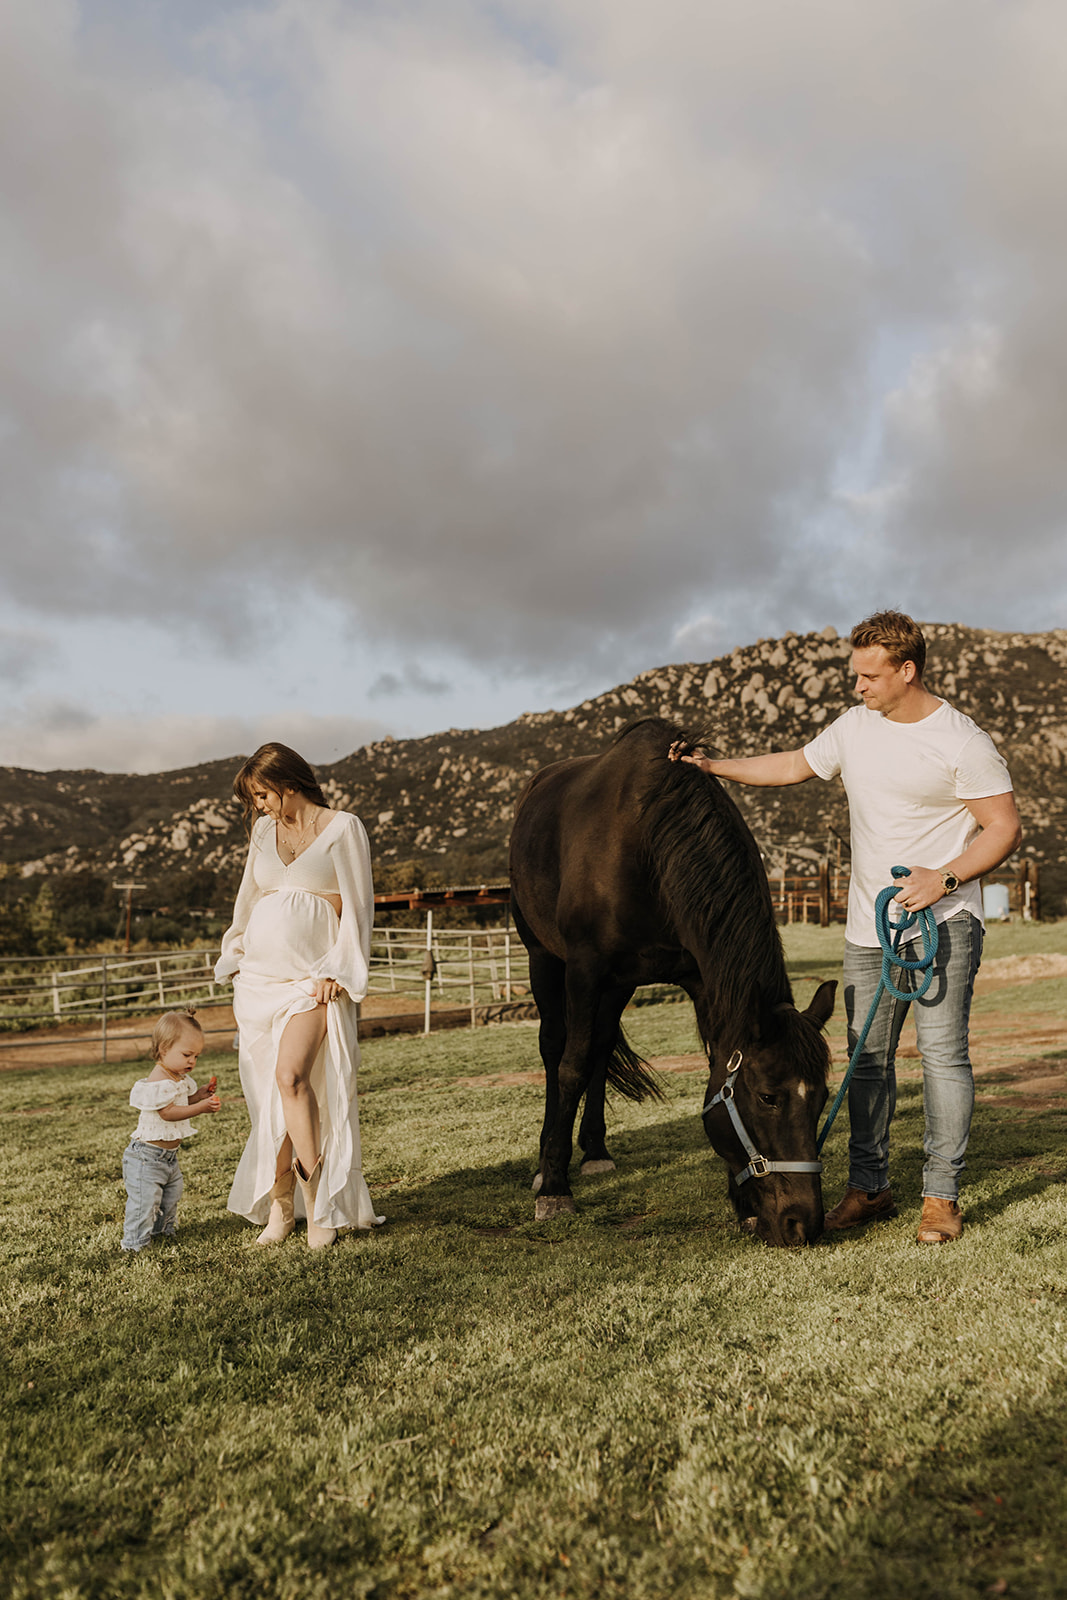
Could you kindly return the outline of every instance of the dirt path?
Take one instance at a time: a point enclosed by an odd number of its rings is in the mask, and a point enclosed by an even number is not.
[[[0,1035],[0,1070],[87,1065],[101,1060],[101,1028],[98,1021],[79,1027],[63,1028],[64,1039],[58,1043],[52,1030],[42,1029],[16,1035]],[[107,1061],[144,1060],[156,1015],[127,1018],[108,1024]],[[374,1022],[395,1018],[400,1032],[409,1016],[414,1024],[423,1014],[423,1000],[403,995],[375,995],[362,1002],[361,1015],[371,1024],[363,1030],[366,1037],[379,1031]],[[197,1018],[205,1032],[208,1049],[229,1049],[236,1030],[232,1005],[198,1006]],[[469,1011],[462,1007],[461,1017],[469,1017]]]
[[[971,1050],[979,1102],[1007,1096],[1020,1107],[1036,1110],[1067,1106],[1067,1020],[999,1011],[981,1013],[972,1019]],[[87,1027],[63,1044],[50,1043],[47,1031],[18,1036],[18,1043],[0,1045],[0,1070],[84,1065],[100,1059],[99,1025]],[[985,964],[976,987],[979,996],[1028,982],[1036,984],[1067,972],[1067,956],[1041,956],[1024,958],[1008,957]],[[412,997],[376,995],[363,1002],[364,1036],[418,1028],[423,1004]],[[108,1030],[108,1061],[144,1059],[153,1019],[127,1019]],[[197,1013],[211,1047],[228,1050],[235,1030],[231,1006],[202,1007]],[[456,1087],[493,1088],[542,1082],[540,1070],[456,1079]],[[898,1074],[904,1080],[921,1078],[913,1027],[907,1025],[897,1056]],[[657,1057],[651,1063],[657,1071],[669,1073],[705,1072],[706,1068],[702,1054]],[[439,1023],[464,1026],[470,1013],[458,1007]],[[844,1046],[835,1051],[835,1076],[845,1069]]]

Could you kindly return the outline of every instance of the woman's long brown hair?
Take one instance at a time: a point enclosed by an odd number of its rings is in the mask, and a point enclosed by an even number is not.
[[[270,742],[261,746],[240,768],[233,781],[233,793],[242,805],[242,817],[249,834],[257,812],[252,792],[254,787],[269,788],[280,796],[287,788],[299,793],[319,807],[330,808],[310,765],[294,750],[278,742]]]

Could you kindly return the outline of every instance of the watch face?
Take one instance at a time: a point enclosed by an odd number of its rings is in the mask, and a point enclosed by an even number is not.
[[[946,893],[952,893],[959,887],[959,879],[953,873],[945,872],[942,879]]]

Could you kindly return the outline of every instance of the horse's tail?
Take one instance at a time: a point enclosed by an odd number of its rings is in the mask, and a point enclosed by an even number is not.
[[[620,1025],[615,1046],[606,1071],[607,1084],[625,1098],[638,1103],[648,1099],[664,1100],[663,1092],[649,1065],[630,1045]]]

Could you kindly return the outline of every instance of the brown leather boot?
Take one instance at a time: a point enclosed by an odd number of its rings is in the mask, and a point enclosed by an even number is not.
[[[922,1213],[917,1237],[919,1242],[938,1244],[954,1241],[960,1237],[963,1227],[963,1217],[958,1202],[939,1197],[926,1196],[923,1201]]]
[[[898,1214],[890,1188],[871,1194],[861,1189],[848,1187],[841,1201],[825,1215],[824,1229],[828,1231],[845,1229],[860,1226],[876,1220],[891,1218]]]

